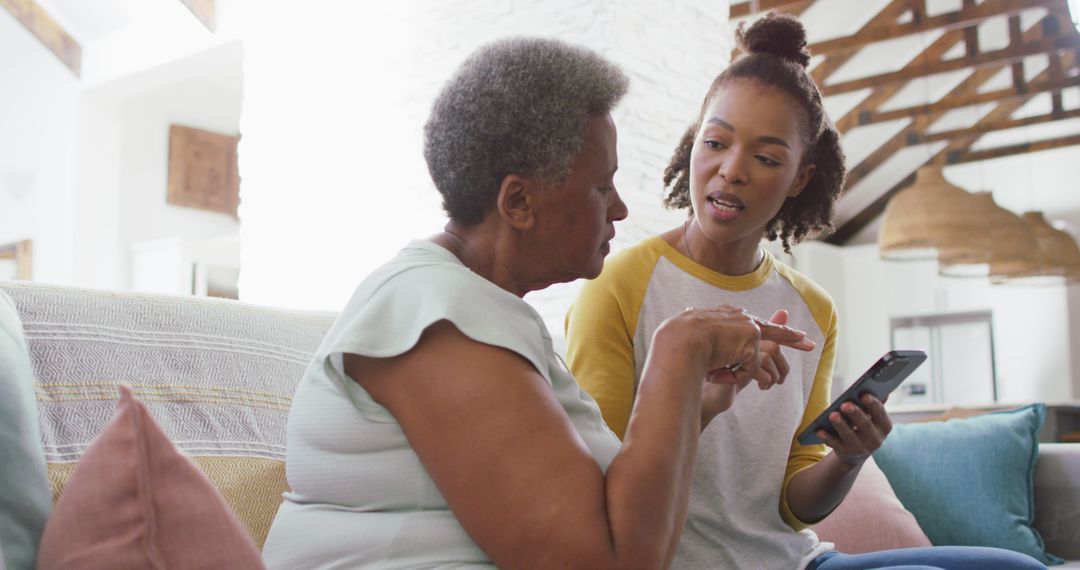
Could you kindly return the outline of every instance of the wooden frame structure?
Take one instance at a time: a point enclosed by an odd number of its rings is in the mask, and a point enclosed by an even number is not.
[[[0,7],[5,9],[29,32],[33,35],[78,77],[81,72],[81,66],[82,48],[69,33],[40,6],[33,0],[0,0]]]
[[[856,32],[848,36],[817,42],[808,46],[812,54],[824,57],[810,72],[826,96],[868,89],[870,93],[844,115],[832,119],[843,134],[857,127],[908,118],[910,123],[856,164],[849,164],[845,191],[857,185],[904,147],[928,143],[944,143],[945,147],[924,162],[942,165],[976,161],[1080,144],[1080,133],[1008,146],[976,150],[973,145],[985,134],[1014,128],[1080,118],[1080,110],[1063,108],[1061,90],[1080,88],[1080,36],[1069,18],[1067,0],[964,0],[958,10],[941,14],[927,15],[926,0],[892,0]],[[932,31],[942,32],[902,69],[851,80],[829,83],[828,79],[860,50],[877,42]],[[935,75],[969,69],[971,73],[945,95],[929,103],[888,110],[881,108],[909,82]],[[823,239],[841,245],[882,214],[891,196],[914,181],[914,170],[893,187],[882,190],[873,200]],[[731,19],[750,17],[774,9],[798,15],[814,4],[813,0],[751,0],[731,5]],[[947,111],[991,103],[994,107],[969,127],[934,131],[930,127]],[[980,46],[977,27],[991,18],[1007,20],[1010,40],[1004,48],[987,50]],[[1053,110],[1038,116],[1013,118],[1012,114],[1032,98],[1049,92]],[[1025,58],[1045,55],[1050,65],[1031,79],[1025,76]],[[982,86],[1006,69],[1011,79],[1010,87],[988,90]],[[1021,13],[1041,10],[1046,14],[1024,29]],[[959,45],[963,46],[962,57],[943,59]]]
[[[34,36],[48,49],[77,77],[81,77],[82,57],[82,46],[35,0],[0,0],[0,7],[8,12],[30,33]],[[216,0],[179,0],[212,34],[216,30]]]

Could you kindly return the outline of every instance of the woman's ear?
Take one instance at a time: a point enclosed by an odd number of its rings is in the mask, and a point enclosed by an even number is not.
[[[803,191],[812,178],[816,168],[816,164],[810,164],[801,169],[794,182],[791,189],[788,194],[788,197],[796,197]]]
[[[535,192],[540,188],[536,182],[514,174],[504,176],[500,189],[497,202],[497,209],[499,214],[510,226],[520,230],[526,230],[535,226],[537,213],[535,208],[537,204]]]

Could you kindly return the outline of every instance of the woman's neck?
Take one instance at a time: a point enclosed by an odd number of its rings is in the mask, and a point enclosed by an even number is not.
[[[742,239],[724,243],[714,241],[703,232],[692,216],[684,225],[681,231],[681,239],[677,248],[694,262],[718,273],[735,276],[748,274],[754,272],[764,259],[764,253],[760,246],[760,240]]]
[[[428,239],[449,251],[474,273],[515,295],[521,297],[536,287],[529,287],[528,281],[520,276],[515,268],[518,256],[509,251],[508,240],[499,237],[499,232],[484,222],[468,227],[452,221],[447,224],[442,232]]]

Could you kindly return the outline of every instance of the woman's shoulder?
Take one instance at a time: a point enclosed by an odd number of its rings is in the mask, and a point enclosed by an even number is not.
[[[835,302],[826,289],[804,274],[777,259],[773,256],[771,260],[774,271],[784,279],[799,295],[810,309],[818,323],[823,329],[827,329],[835,325],[837,317]],[[766,254],[772,256],[771,252]]]
[[[413,240],[393,258],[370,274],[358,287],[346,310],[373,302],[392,298],[415,302],[425,301],[450,303],[487,302],[513,309],[527,309],[528,305],[524,301],[468,269],[451,253],[440,246],[426,240]]]
[[[664,249],[668,246],[661,236],[655,235],[646,238],[611,255],[606,259],[600,277],[609,279],[618,278],[620,281],[633,274],[647,275],[655,265],[657,260],[664,255]]]
[[[432,243],[417,240],[411,243],[394,258],[375,271],[358,286],[353,296],[328,335],[328,350],[351,352],[378,357],[394,356],[411,349],[426,328],[439,321],[449,321],[469,337],[484,342],[503,337],[519,351],[542,352],[543,338],[542,319],[526,302],[472,272],[447,251]]]
[[[801,293],[805,297],[826,303],[830,306],[834,304],[831,295],[820,285],[806,275],[787,264],[782,262],[770,253],[772,263],[775,271]]]

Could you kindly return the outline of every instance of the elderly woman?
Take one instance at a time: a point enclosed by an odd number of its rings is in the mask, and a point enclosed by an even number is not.
[[[727,386],[726,403],[751,379],[770,380],[760,368],[762,339],[806,350],[813,346],[800,331],[764,322],[732,307],[684,311],[658,328],[623,445],[603,423],[597,404],[580,390],[554,349],[541,318],[521,297],[551,284],[598,276],[617,222],[628,214],[612,182],[617,167],[616,130],[609,113],[628,87],[621,71],[591,51],[550,40],[516,39],[493,43],[469,57],[436,100],[426,129],[425,157],[450,219],[443,233],[412,243],[361,283],[317,353],[295,395],[288,426],[287,476],[290,485],[263,552],[270,568],[539,567],[665,567],[672,558],[683,525],[697,441],[702,425],[702,392],[707,380]]]

